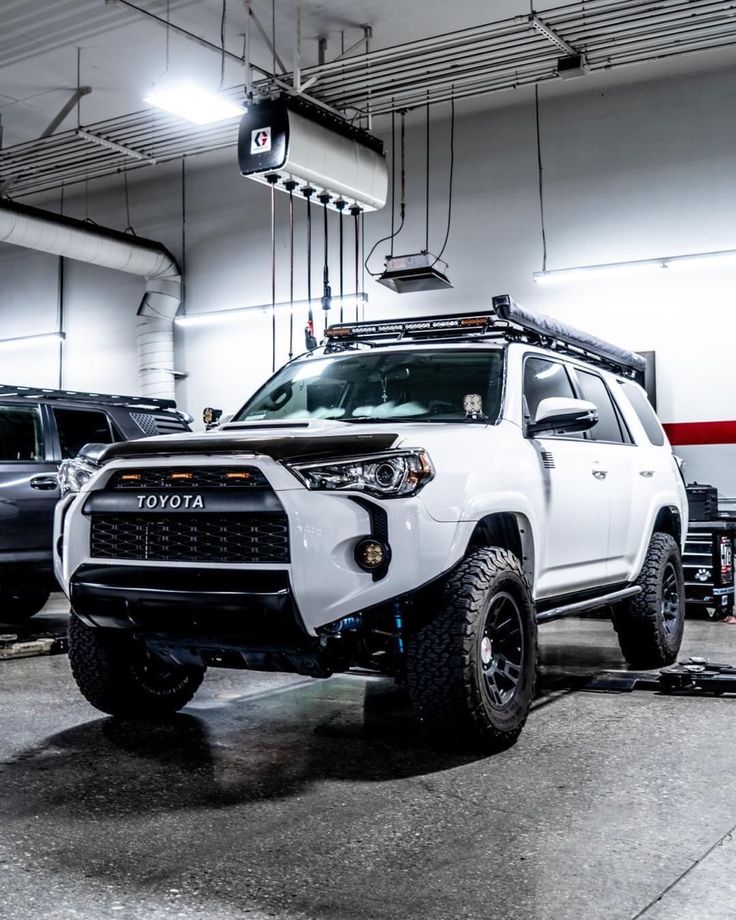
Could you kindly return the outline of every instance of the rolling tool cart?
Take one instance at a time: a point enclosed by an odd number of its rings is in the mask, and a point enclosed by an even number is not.
[[[685,595],[687,607],[705,614],[709,619],[718,620],[732,613],[734,605],[733,547],[736,530],[736,519],[730,520],[721,519],[716,521],[690,521],[683,559],[685,582]]]
[[[709,619],[718,620],[734,612],[734,581],[733,558],[734,536],[736,532],[736,517],[718,513],[718,494],[714,487],[695,483],[687,487],[690,514],[691,518],[683,558],[686,601],[690,612],[704,613]]]

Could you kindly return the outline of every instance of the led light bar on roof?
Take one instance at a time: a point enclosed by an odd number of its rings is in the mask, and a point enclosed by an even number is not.
[[[419,319],[407,318],[382,322],[345,323],[329,326],[325,334],[328,348],[338,348],[342,342],[346,343],[382,339],[393,339],[399,342],[405,338],[501,338],[531,341],[562,350],[573,351],[580,356],[592,358],[628,373],[642,374],[646,366],[645,360],[639,355],[609,343],[548,316],[527,310],[515,303],[509,295],[498,295],[492,301],[493,311],[456,314]]]
[[[448,315],[424,319],[402,319],[390,321],[335,324],[327,328],[325,334],[328,339],[363,338],[368,339],[401,337],[405,335],[414,336],[424,334],[460,333],[470,330],[489,329],[494,317],[489,311],[483,313]]]

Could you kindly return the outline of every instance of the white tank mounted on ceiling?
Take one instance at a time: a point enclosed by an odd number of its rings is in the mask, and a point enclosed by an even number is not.
[[[377,210],[386,205],[388,178],[383,142],[378,138],[300,97],[284,95],[278,98],[250,105],[240,124],[238,148],[240,174],[285,191],[311,189],[315,198],[327,194],[331,199],[329,205],[343,211],[355,206],[365,211]]]

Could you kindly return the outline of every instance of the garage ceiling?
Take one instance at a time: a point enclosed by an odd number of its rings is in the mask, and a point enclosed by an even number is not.
[[[347,0],[338,4],[302,0],[302,80],[312,80],[309,93],[350,116],[370,111],[375,115],[454,98],[483,97],[485,105],[497,92],[535,83],[558,82],[557,59],[569,48],[585,53],[591,72],[605,73],[607,85],[622,80],[630,67],[664,68],[666,60],[677,61],[677,73],[701,68],[710,61],[730,63],[736,60],[736,3],[731,0],[591,0],[563,4],[535,3],[536,20],[531,19],[527,0],[467,0],[461,4],[424,0],[421,4],[397,3],[393,0]],[[191,126],[175,117],[142,108],[141,97],[162,76],[195,78],[214,88],[220,81],[221,55],[113,0],[4,0],[0,52],[0,104],[6,141],[0,156],[0,190],[18,196],[233,145],[238,127],[232,122],[205,128]],[[168,0],[149,0],[132,0],[137,6],[219,46],[222,0]],[[242,54],[246,19],[243,0],[231,0],[227,3],[225,85],[232,96],[241,97],[245,68],[234,59]],[[294,0],[276,0],[276,45],[288,69],[293,67]],[[92,89],[49,138],[37,139],[75,90],[79,47],[80,83]],[[357,51],[336,63],[333,59],[360,38],[367,23],[373,30],[370,54]],[[254,63],[270,71],[272,58],[258,34],[251,41]],[[268,30],[272,29],[269,0],[253,0],[254,9]],[[326,65],[317,66],[317,38],[327,38]],[[590,78],[565,83],[571,91],[588,87]],[[271,83],[261,80],[259,88],[267,92]],[[291,84],[291,73],[279,79]]]

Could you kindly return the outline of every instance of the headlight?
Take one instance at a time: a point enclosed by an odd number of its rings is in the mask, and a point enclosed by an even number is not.
[[[72,459],[66,460],[61,463],[58,476],[62,497],[67,494],[80,491],[83,486],[99,468],[97,464],[89,460],[78,457]]]
[[[287,465],[310,490],[359,491],[386,498],[415,495],[434,475],[434,470],[428,455],[423,449],[391,452],[363,457],[316,463],[298,463]]]

